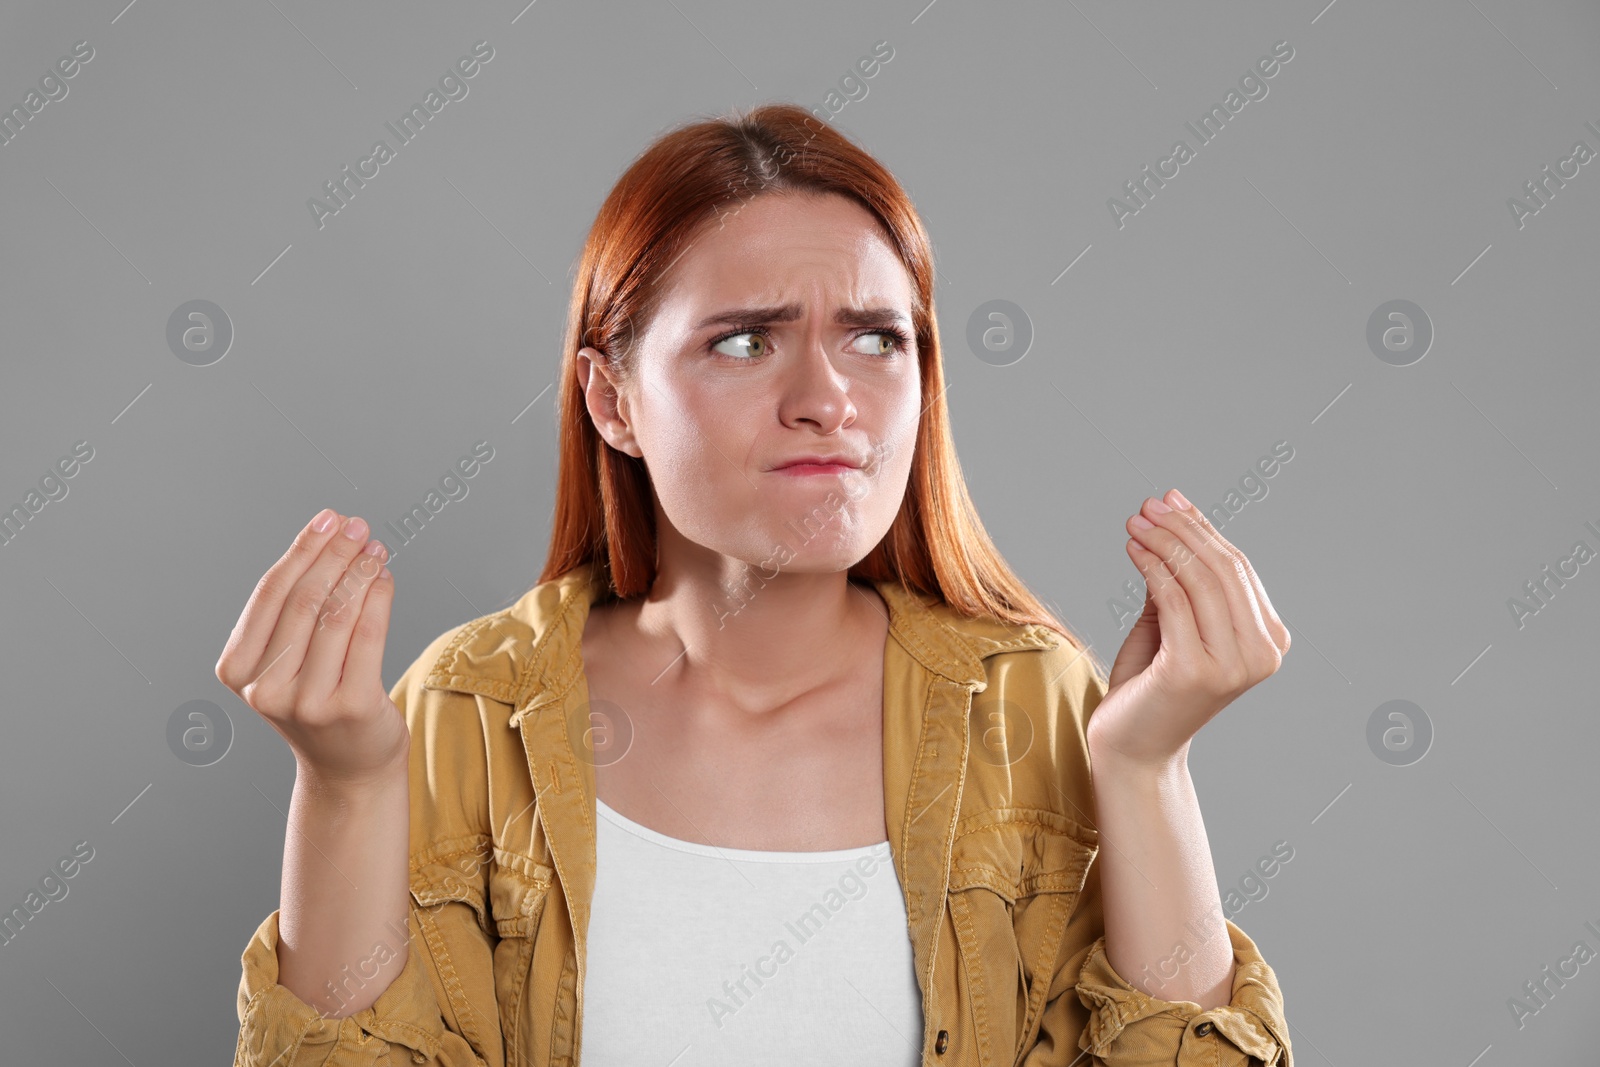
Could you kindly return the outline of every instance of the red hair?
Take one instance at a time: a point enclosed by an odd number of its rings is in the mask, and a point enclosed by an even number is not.
[[[795,105],[771,104],[680,126],[656,140],[626,170],[601,206],[586,240],[572,292],[562,353],[559,401],[559,469],[550,547],[540,582],[552,580],[592,562],[603,586],[622,599],[646,594],[655,577],[656,543],[652,487],[643,461],[611,447],[600,435],[588,412],[577,372],[578,351],[593,346],[625,377],[635,341],[657,308],[667,270],[706,224],[766,191],[842,195],[861,205],[880,222],[910,276],[922,397],[931,398],[920,418],[909,481],[899,512],[883,539],[847,573],[852,579],[895,580],[915,592],[935,594],[960,614],[1047,626],[1081,651],[1086,645],[1033,595],[1007,565],[983,527],[963,480],[951,435],[933,296],[934,270],[929,239],[908,196],[888,170],[845,136]]]

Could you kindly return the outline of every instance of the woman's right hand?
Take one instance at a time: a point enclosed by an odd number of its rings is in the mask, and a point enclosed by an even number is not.
[[[388,553],[379,540],[368,541],[366,522],[328,510],[312,520],[257,584],[216,665],[216,675],[287,740],[301,771],[328,785],[364,787],[407,772],[410,736],[404,717],[388,696],[381,675],[394,581],[383,563]],[[319,518],[327,528],[316,529]]]

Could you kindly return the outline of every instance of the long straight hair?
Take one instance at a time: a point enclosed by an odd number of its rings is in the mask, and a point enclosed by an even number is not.
[[[841,194],[862,206],[880,221],[910,276],[924,410],[920,417],[909,483],[897,516],[881,541],[847,572],[850,579],[895,580],[916,593],[935,594],[960,614],[1049,627],[1081,651],[1086,643],[1041,603],[1012,571],[988,536],[968,495],[951,435],[933,295],[934,269],[929,238],[908,196],[888,170],[853,142],[797,105],[771,104],[679,126],[658,139],[636,158],[610,191],[589,231],[572,289],[562,353],[559,401],[559,468],[550,547],[540,582],[557,578],[584,564],[593,563],[602,586],[621,599],[645,594],[655,578],[657,550],[652,487],[643,461],[609,446],[589,416],[576,368],[580,348],[597,348],[623,379],[630,375],[634,345],[658,306],[670,266],[709,223],[724,218],[762,193]]]

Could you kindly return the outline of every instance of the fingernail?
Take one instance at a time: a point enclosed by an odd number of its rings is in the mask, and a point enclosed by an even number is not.
[[[1152,497],[1148,501],[1151,511],[1157,514],[1163,514],[1174,510],[1160,499]]]
[[[1169,491],[1174,506],[1179,509],[1187,509],[1192,506],[1179,490],[1175,488]]]
[[[319,533],[325,533],[331,526],[335,517],[335,512],[331,509],[325,509],[316,515],[312,521],[311,526],[313,530]]]
[[[1154,524],[1147,519],[1141,514],[1135,514],[1132,518],[1132,523],[1136,528],[1143,529],[1149,529],[1154,528]]]
[[[362,540],[365,536],[366,530],[364,522],[359,516],[353,516],[346,520],[343,530],[344,535],[351,540]]]

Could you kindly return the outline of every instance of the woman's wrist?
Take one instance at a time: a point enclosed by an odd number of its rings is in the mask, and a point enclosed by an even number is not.
[[[404,793],[409,791],[409,749],[400,757],[386,765],[358,775],[345,775],[331,772],[306,762],[297,760],[296,788],[320,803],[334,803],[343,806],[359,806],[392,798],[396,792]]]
[[[1136,775],[1151,778],[1165,778],[1187,772],[1187,759],[1190,745],[1186,742],[1177,752],[1129,754],[1096,737],[1091,725],[1086,735],[1086,741],[1092,767],[1105,767],[1117,776]]]

